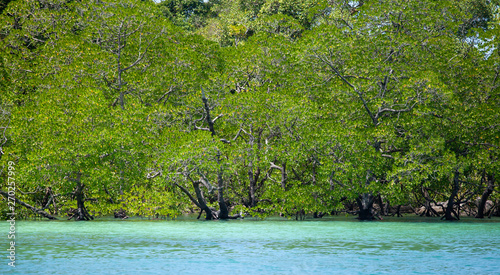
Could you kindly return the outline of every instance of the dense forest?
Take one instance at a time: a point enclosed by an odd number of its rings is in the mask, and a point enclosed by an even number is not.
[[[196,213],[207,219],[227,219],[248,216],[264,218],[273,214],[294,218],[350,213],[363,220],[408,212],[454,220],[466,214],[480,218],[500,214],[499,176],[500,136],[500,0],[400,0],[368,1],[326,0],[177,0],[155,1],[1,0],[0,5],[0,149],[2,215],[6,215],[8,194],[15,192],[16,212],[19,217],[71,218],[82,221],[105,215],[173,218],[184,213]]]

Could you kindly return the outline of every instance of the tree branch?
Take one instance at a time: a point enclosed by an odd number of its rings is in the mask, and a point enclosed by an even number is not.
[[[186,194],[190,199],[197,207],[202,208],[200,204],[198,202],[189,192],[186,188],[182,186],[175,182],[174,183],[175,185],[180,188],[182,192]]]
[[[57,220],[57,218],[49,214],[41,209],[38,209],[14,197],[16,203],[21,205],[29,209],[35,213],[52,220]],[[4,192],[5,191],[0,190],[0,194],[4,196],[7,200],[9,197],[8,193]]]
[[[359,90],[342,75],[335,67],[331,60],[327,58],[323,55],[316,54],[315,56],[319,59],[331,69],[341,80],[354,90],[358,97],[361,101],[364,107],[371,119],[374,125],[376,126],[380,123],[378,123],[378,119],[374,116],[370,109],[368,108],[367,103],[362,94]]]
[[[208,124],[209,128],[210,133],[211,131],[212,136],[215,136],[214,123],[214,122],[210,117],[210,109],[209,107],[207,98],[205,97],[205,93],[203,88],[201,86],[202,94],[202,101],[203,101],[206,114],[206,120]]]

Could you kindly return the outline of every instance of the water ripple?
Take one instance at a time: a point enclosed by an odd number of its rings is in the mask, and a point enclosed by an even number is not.
[[[402,273],[417,274],[497,274],[500,269],[500,223],[406,223],[388,222],[368,223],[331,221],[327,222],[313,221],[300,222],[286,221],[241,221],[219,222],[181,221],[141,222],[131,221],[59,222],[42,222],[20,221],[18,225],[18,234],[16,238],[17,267],[9,270],[6,264],[0,266],[0,274],[97,274],[300,274],[398,274]],[[5,225],[1,225],[0,230],[7,231]]]

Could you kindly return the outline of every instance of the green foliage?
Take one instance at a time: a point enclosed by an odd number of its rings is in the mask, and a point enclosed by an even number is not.
[[[457,174],[460,182],[457,198],[471,200],[483,192],[486,175],[496,175],[499,170],[499,97],[498,10],[496,1],[260,1],[164,1],[158,4],[150,1],[14,1],[1,13],[0,46],[0,102],[11,114],[1,166],[8,160],[15,160],[19,168],[18,177],[19,198],[47,211],[60,214],[78,207],[77,192],[81,186],[88,212],[104,216],[122,208],[131,215],[172,217],[195,210],[201,199],[210,207],[221,208],[220,195],[233,212],[262,217],[280,213],[291,217],[306,213],[339,211],[362,194],[380,195],[393,204],[412,204],[418,207],[424,199],[423,190],[431,191],[432,200],[446,200],[456,191],[452,185]]]
[[[205,22],[208,16],[209,18],[211,14],[210,10],[211,3],[200,0],[167,0],[159,3],[160,10],[162,11],[163,15],[176,25],[181,27],[189,31],[193,31],[202,27],[206,24]]]

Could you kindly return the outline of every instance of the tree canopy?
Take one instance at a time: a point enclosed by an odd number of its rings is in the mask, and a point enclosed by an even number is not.
[[[174,217],[187,212],[205,213],[205,219],[229,219],[247,215],[263,217],[276,214],[298,217],[309,212],[316,216],[337,211],[356,212],[362,220],[376,217],[375,203],[382,215],[391,206],[424,207],[423,215],[437,215],[435,207],[440,205],[447,220],[458,219],[465,208],[480,218],[494,210],[485,206],[489,200],[498,207],[500,95],[499,1],[476,0],[462,1],[297,1],[293,0],[211,1],[102,1],[32,0],[0,2],[0,77],[3,142],[1,146],[2,182],[7,183],[7,161],[16,162],[17,198],[50,216],[67,214],[81,221],[123,210],[132,215]]]

